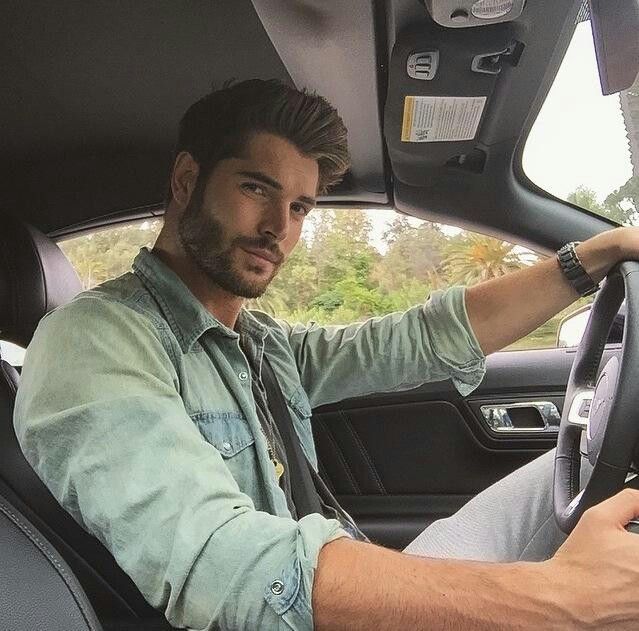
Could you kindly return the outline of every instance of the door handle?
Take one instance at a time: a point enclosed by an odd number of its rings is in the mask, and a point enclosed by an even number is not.
[[[502,433],[524,433],[529,432],[558,433],[561,416],[557,407],[554,403],[547,401],[530,401],[525,402],[485,405],[480,406],[480,410],[484,421],[490,430]]]

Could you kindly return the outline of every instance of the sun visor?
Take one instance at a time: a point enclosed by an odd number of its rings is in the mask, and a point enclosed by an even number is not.
[[[388,96],[385,109],[385,136],[395,177],[407,184],[417,186],[431,186],[461,170],[482,173],[486,160],[486,152],[482,142],[482,129],[499,81],[507,68],[517,65],[524,47],[517,35],[519,30],[515,23],[504,23],[469,29],[448,29],[427,20],[407,28],[398,35],[391,55]]]

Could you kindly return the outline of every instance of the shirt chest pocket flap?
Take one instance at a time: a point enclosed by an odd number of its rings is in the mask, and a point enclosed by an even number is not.
[[[255,442],[250,426],[242,413],[238,412],[210,411],[212,412],[200,412],[189,415],[204,438],[219,451],[224,458],[230,458],[238,454]]]
[[[311,462],[316,466],[317,458],[311,424],[312,411],[309,399],[303,387],[299,386],[294,391],[292,395],[288,400],[288,405],[292,413],[296,429],[302,441],[302,446]]]

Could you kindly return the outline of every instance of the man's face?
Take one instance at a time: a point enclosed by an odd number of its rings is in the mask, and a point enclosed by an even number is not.
[[[316,160],[303,155],[289,142],[273,134],[260,133],[253,136],[247,144],[243,157],[226,159],[218,162],[205,182],[199,181],[179,221],[179,237],[183,247],[199,267],[216,285],[237,296],[248,298],[255,298],[261,296],[298,241],[304,218],[314,205],[318,181],[318,166]]]

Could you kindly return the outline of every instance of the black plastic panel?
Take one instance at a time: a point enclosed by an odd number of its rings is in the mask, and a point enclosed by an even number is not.
[[[476,146],[480,127],[475,138],[463,141],[407,142],[402,140],[402,125],[406,96],[453,97],[487,97],[484,112],[492,107],[491,95],[502,74],[490,74],[471,70],[475,57],[506,49],[513,42],[519,41],[518,28],[512,24],[500,24],[482,28],[452,30],[441,27],[429,21],[425,20],[412,25],[398,35],[391,57],[389,91],[385,111],[385,134],[394,173],[397,179],[407,184],[417,186],[434,186],[441,177],[450,177],[451,169],[447,164],[456,157],[472,153]],[[411,54],[424,51],[437,51],[439,60],[437,70],[432,80],[422,80],[409,77],[407,70],[407,60]]]
[[[475,494],[554,446],[557,436],[534,433],[523,436],[503,436],[489,430],[477,414],[480,404],[538,399],[551,400],[561,409],[567,380],[575,354],[574,348],[496,353],[488,358],[486,378],[469,398],[460,397],[450,381],[426,384],[411,391],[378,394],[318,408],[313,417],[313,428],[320,464],[320,472],[345,508],[370,538],[381,545],[402,549],[429,524],[436,519],[451,515]],[[618,345],[606,348],[603,362],[620,351]]]
[[[291,84],[291,79],[259,21],[250,0],[181,3],[170,0],[139,0],[125,3],[97,0],[91,2],[10,0],[0,4],[0,55],[3,61],[2,124],[0,131],[0,161],[4,176],[0,185],[0,205],[46,232],[127,209],[162,203],[179,119],[191,103],[227,79],[278,78]]]

